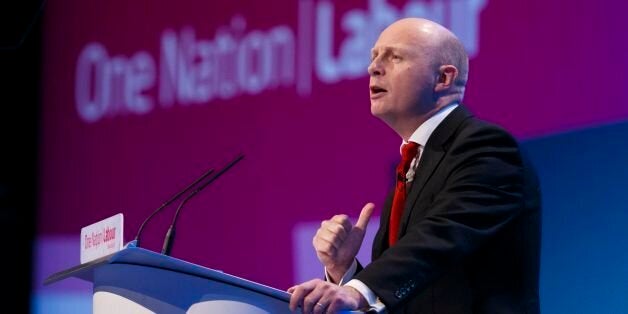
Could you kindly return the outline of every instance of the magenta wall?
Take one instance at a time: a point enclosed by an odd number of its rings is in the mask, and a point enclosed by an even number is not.
[[[628,113],[625,73],[628,61],[623,55],[628,45],[628,21],[623,15],[628,6],[624,1],[502,1],[498,0],[366,1],[335,1],[312,0],[263,2],[251,0],[210,2],[206,1],[163,1],[50,2],[45,12],[39,237],[78,235],[82,227],[122,211],[125,216],[125,239],[131,240],[146,215],[210,167],[221,167],[241,151],[247,158],[185,206],[180,218],[173,256],[283,289],[294,284],[293,228],[301,222],[317,222],[339,212],[356,216],[364,203],[371,200],[380,206],[389,184],[391,170],[397,159],[398,137],[370,114],[366,70],[371,46],[380,30],[393,20],[407,14],[435,19],[457,32],[472,56],[470,79],[465,102],[479,116],[502,125],[524,140],[626,120]],[[159,250],[174,207],[152,221],[144,231],[144,247]]]

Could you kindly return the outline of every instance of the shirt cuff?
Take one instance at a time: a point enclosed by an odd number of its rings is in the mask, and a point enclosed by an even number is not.
[[[338,283],[334,282],[327,272],[326,267],[325,269],[325,273],[326,281],[330,282],[335,283],[338,285],[342,285],[346,282],[348,281],[354,276],[357,269],[357,263],[355,259],[354,259],[350,267],[349,268],[341,278],[339,282]]]
[[[370,288],[368,288],[362,281],[355,279],[353,279],[348,282],[345,285],[353,288],[357,290],[366,300],[370,307],[368,311],[370,313],[385,313],[385,306],[377,297]]]

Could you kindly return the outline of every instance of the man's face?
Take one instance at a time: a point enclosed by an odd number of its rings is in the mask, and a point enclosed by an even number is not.
[[[389,123],[395,123],[401,119],[413,117],[427,112],[432,101],[433,91],[437,76],[431,61],[425,41],[417,29],[394,24],[382,32],[371,52],[371,63],[368,69],[370,77],[370,86],[371,110],[372,114]]]

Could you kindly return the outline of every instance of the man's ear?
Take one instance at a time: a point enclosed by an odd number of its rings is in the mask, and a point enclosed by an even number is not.
[[[452,65],[442,65],[439,69],[439,75],[437,81],[434,91],[438,93],[438,92],[442,92],[447,90],[451,88],[455,85],[455,81],[459,73],[458,69]]]

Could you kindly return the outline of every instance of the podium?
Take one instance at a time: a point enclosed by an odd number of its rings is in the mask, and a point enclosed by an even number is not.
[[[149,313],[243,313],[253,314],[270,313],[291,313],[288,307],[290,296],[287,292],[228,274],[138,247],[129,246],[118,252],[71,268],[51,275],[44,282],[45,286],[71,277],[82,279],[93,283],[93,313],[98,314],[109,313],[132,314]]]

